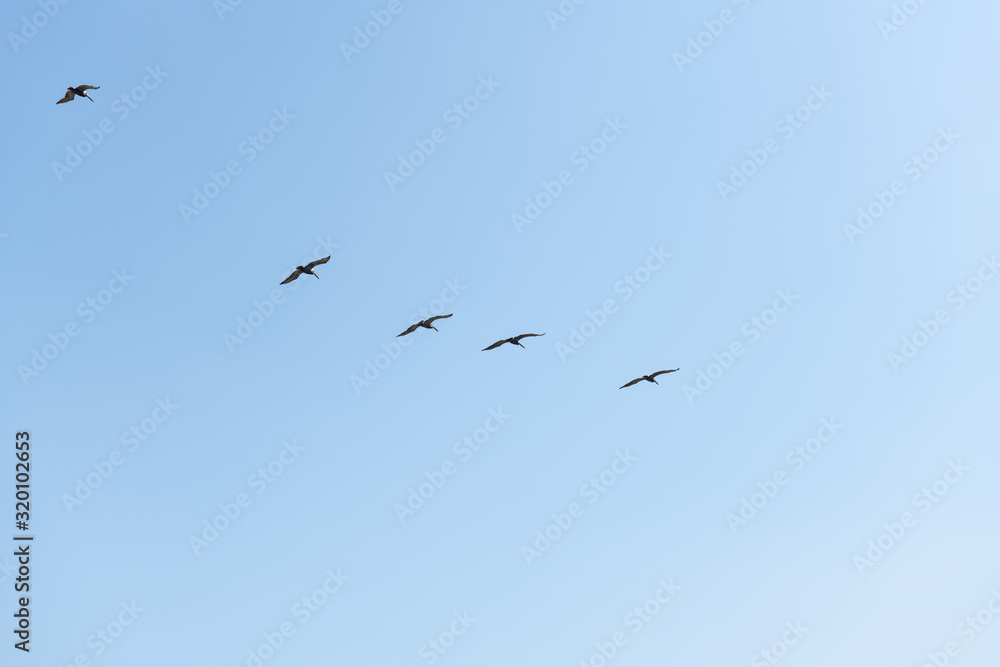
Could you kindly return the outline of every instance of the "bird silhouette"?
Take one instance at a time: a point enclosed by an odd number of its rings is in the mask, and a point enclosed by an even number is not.
[[[416,323],[411,326],[403,332],[396,336],[399,337],[410,334],[419,327],[422,327],[439,331],[433,325],[434,320],[449,318],[454,314],[449,314],[447,315],[435,316]]]
[[[664,370],[653,373],[649,375],[645,375],[639,378],[633,380],[620,387],[620,389],[631,386],[643,380],[658,384],[655,379],[656,376],[667,373],[671,373],[681,369],[677,369],[669,370]]]
[[[101,86],[83,85],[76,87],[68,87],[65,96],[55,104],[67,102],[73,100],[75,96],[81,96],[86,98],[93,102],[94,101],[85,91],[89,89],[99,89]]]
[[[304,266],[297,266],[291,275],[280,284],[286,284],[297,279],[301,273],[315,276],[318,280],[319,276],[313,271],[313,268],[319,265],[324,264],[330,260],[330,256],[311,262]]]
[[[510,343],[525,348],[520,342],[520,340],[527,337],[543,336],[546,334],[538,334],[530,333],[528,334],[523,334],[518,336],[500,340],[486,348],[485,347],[482,351],[492,350],[506,343]]]

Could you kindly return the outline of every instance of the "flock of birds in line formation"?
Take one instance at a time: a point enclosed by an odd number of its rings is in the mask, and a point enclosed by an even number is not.
[[[303,265],[297,266],[290,276],[279,284],[284,285],[297,279],[301,274],[314,275],[318,280],[319,276],[314,271],[314,267],[327,263],[332,256],[328,256]],[[439,331],[433,324],[436,320],[450,318],[454,314],[449,314],[430,317],[413,324],[396,337],[406,336],[422,327]],[[494,350],[507,342],[524,348],[520,341],[525,338],[542,336],[546,334],[528,333],[500,340],[485,348],[481,351]],[[663,370],[639,377],[623,385],[620,389],[631,386],[643,380],[658,384],[655,379],[658,375],[675,372],[680,368],[669,370]]]
[[[331,255],[304,265],[297,266],[290,276],[279,284],[283,285],[296,280],[302,273],[320,278],[313,270],[316,266],[324,264],[330,260]],[[81,85],[76,87],[68,87],[65,96],[55,104],[59,104],[73,100],[77,95],[94,101],[85,91],[99,89],[101,86]],[[435,320],[450,318],[453,314],[435,316],[415,323],[401,333],[397,337],[408,335],[421,327],[439,331],[433,324]],[[530,337],[544,336],[545,334],[528,333],[500,340],[485,348],[481,351],[491,350],[508,343],[524,348],[520,341],[525,338]],[[639,377],[623,385],[620,389],[634,385],[643,380],[657,384],[656,377],[663,374],[677,372],[680,368],[669,370],[663,370]]]

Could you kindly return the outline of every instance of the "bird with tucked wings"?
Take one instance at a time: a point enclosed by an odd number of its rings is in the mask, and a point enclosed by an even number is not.
[[[663,370],[637,378],[623,385],[620,389],[631,386],[641,381],[645,380],[657,384],[656,377],[662,374],[675,372],[679,370],[679,368],[671,370]]]
[[[546,334],[539,334],[529,333],[497,341],[488,347],[483,349],[482,351],[492,350],[506,343],[510,343],[525,348],[520,342],[521,339],[528,337],[544,336]]]
[[[419,322],[415,323],[401,333],[396,336],[399,337],[407,335],[413,332],[420,327],[437,330],[432,323],[439,319],[451,318],[453,314],[445,315],[435,316]]]
[[[291,282],[297,279],[302,274],[314,275],[318,280],[319,276],[312,270],[317,266],[326,263],[330,260],[331,256],[327,256],[327,257],[311,262],[303,266],[297,266],[290,276],[280,283],[283,285]]]
[[[93,88],[95,90],[100,88],[100,86],[85,85],[81,85],[76,87],[68,87],[65,96],[55,104],[67,102],[73,100],[75,96],[81,96],[86,98],[93,102],[94,100],[88,95],[86,91]]]

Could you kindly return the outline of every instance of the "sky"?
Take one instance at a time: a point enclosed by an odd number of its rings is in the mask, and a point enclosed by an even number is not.
[[[148,4],[14,0],[0,9],[8,100],[2,148],[6,213],[0,220],[0,273],[6,289],[0,381],[5,528],[0,573],[4,665],[95,666],[539,665],[647,667],[657,665],[993,665],[1000,650],[997,389],[1000,270],[997,4],[982,0],[814,3],[717,2],[290,3],[227,0]],[[29,508],[15,508],[17,454],[28,452]],[[315,273],[280,286],[297,264],[331,256]],[[429,329],[396,335],[422,318],[452,314]],[[101,87],[59,106],[67,85]],[[545,334],[487,351],[492,342],[525,333]],[[28,544],[25,582],[14,553]],[[27,608],[27,643],[13,631]],[[680,369],[624,388],[630,379]]]

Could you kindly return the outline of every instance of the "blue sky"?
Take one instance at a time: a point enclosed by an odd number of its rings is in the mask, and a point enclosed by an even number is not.
[[[8,130],[3,141],[7,212],[0,224],[0,269],[7,285],[1,403],[9,457],[3,495],[12,498],[15,433],[31,432],[31,654],[3,647],[25,665],[408,665],[921,664],[944,653],[955,665],[985,665],[1000,652],[996,427],[1000,234],[996,225],[998,8],[994,3],[604,3],[339,3],[190,2],[154,5],[44,1],[4,5]],[[17,607],[12,558],[0,559],[0,606],[9,620]],[[319,275],[278,286],[297,264],[330,254]],[[100,85],[91,98],[54,105],[68,85]],[[423,313],[455,316],[397,339]],[[495,340],[530,332],[546,336],[484,352]],[[680,371],[619,390],[629,379],[678,366]]]

